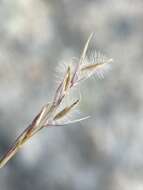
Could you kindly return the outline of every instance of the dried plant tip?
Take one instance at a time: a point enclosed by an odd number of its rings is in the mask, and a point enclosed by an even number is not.
[[[77,62],[76,60],[76,65],[69,65],[56,91],[52,101],[43,107],[42,109],[33,120],[31,123],[22,133],[16,140],[10,149],[4,155],[0,161],[0,168],[2,168],[16,153],[24,144],[26,142],[34,135],[38,132],[44,127],[60,126],[64,126],[73,123],[79,122],[89,118],[87,117],[76,119],[71,121],[69,120],[65,120],[67,119],[67,115],[69,116],[80,101],[79,98],[70,105],[66,106],[62,110],[58,111],[60,109],[60,105],[64,102],[65,98],[73,87],[79,84],[80,82],[85,80],[91,76],[91,75],[96,74],[102,77],[105,71],[109,68],[110,64],[108,64],[114,60],[110,59],[104,59],[100,54],[96,54],[96,52],[94,52],[88,58],[87,53],[87,52],[89,45],[90,42],[93,36],[93,32],[89,37],[85,45],[81,56],[79,60]]]
[[[66,107],[61,111],[57,114],[56,115],[53,120],[55,120],[55,121],[60,119],[64,117],[79,103],[79,100],[76,100],[75,102],[68,107]]]

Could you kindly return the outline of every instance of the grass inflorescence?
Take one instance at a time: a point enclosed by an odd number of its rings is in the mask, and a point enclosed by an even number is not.
[[[93,34],[91,34],[88,39],[83,50],[82,54],[78,60],[73,64],[66,65],[66,69],[61,80],[58,85],[53,98],[51,102],[44,106],[31,123],[24,131],[16,140],[9,150],[6,152],[0,161],[0,168],[2,168],[16,153],[24,144],[26,142],[34,135],[40,131],[41,129],[50,127],[59,126],[64,126],[73,123],[79,122],[88,118],[89,117],[85,117],[73,120],[62,120],[65,118],[69,115],[75,110],[77,105],[80,104],[80,98],[75,100],[68,105],[65,104],[65,107],[61,108],[61,103],[62,105],[65,100],[65,99],[70,93],[72,89],[76,87],[83,81],[94,75],[96,75],[100,77],[103,77],[104,72],[109,68],[110,68],[110,62],[112,62],[112,59],[108,59],[95,52],[92,52],[91,56],[87,56],[87,52],[89,45],[90,42],[93,36]]]

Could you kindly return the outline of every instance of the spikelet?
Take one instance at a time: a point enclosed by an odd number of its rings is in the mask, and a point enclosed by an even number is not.
[[[71,105],[64,108],[63,110],[56,114],[56,116],[52,119],[55,121],[60,119],[64,117],[68,114],[69,114],[69,113],[79,102],[79,100],[76,100],[76,101],[71,104]]]
[[[86,56],[82,63],[81,70],[81,78],[83,79],[87,79],[93,75],[100,78],[104,78],[104,74],[110,70],[111,68],[111,62],[113,62],[113,60],[112,59],[108,59],[108,58],[99,53],[96,53],[96,51],[92,53],[88,56]]]

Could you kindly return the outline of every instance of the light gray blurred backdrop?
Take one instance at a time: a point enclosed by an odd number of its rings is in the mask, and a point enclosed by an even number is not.
[[[143,0],[96,0],[0,0],[0,156],[4,153],[15,139],[30,122],[43,105],[48,102],[53,94],[55,87],[55,71],[58,63],[62,60],[70,60],[71,57],[78,57],[90,33],[94,30],[95,34],[94,46],[97,50],[114,59],[112,66],[112,71],[106,76],[104,80],[91,80],[82,85],[82,99],[81,112],[91,115],[92,118],[80,124],[75,124],[69,127],[48,129],[44,130],[25,145],[21,150],[4,168],[0,170],[0,190],[29,190],[33,189],[38,190],[128,190],[143,190],[143,108],[142,104],[143,96]]]

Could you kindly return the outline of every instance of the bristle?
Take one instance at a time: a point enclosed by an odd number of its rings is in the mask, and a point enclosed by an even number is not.
[[[78,119],[69,120],[71,119],[68,120],[68,121],[60,123],[60,122],[53,123],[49,123],[49,125],[45,125],[45,127],[55,127],[66,126],[71,124],[78,123],[82,121],[86,120],[90,118],[90,116],[85,116],[87,117],[82,117]]]
[[[56,84],[59,84],[63,79],[63,77],[67,69],[68,65],[66,62],[62,61],[61,61],[56,68],[55,73],[55,78]]]
[[[97,67],[97,69],[95,73],[95,77],[96,76],[100,78],[104,78],[105,74],[109,72],[111,70],[112,66],[111,65],[112,59],[108,59],[106,60],[101,64],[99,65],[101,66]]]

